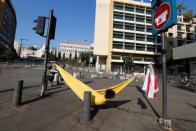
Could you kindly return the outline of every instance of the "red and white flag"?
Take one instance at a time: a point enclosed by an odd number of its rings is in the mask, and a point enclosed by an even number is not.
[[[154,70],[154,68],[151,63],[148,67],[148,68],[145,79],[142,90],[146,92],[147,92],[148,99],[149,98],[151,98],[152,99],[156,97],[157,93],[159,90],[157,76]]]

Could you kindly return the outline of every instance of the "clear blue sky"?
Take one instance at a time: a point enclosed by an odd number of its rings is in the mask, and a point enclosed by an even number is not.
[[[15,8],[17,17],[17,25],[16,38],[17,42],[20,38],[24,38],[28,39],[28,41],[24,41],[22,42],[26,45],[41,45],[45,43],[45,39],[46,38],[38,36],[32,28],[36,25],[32,21],[38,17],[36,16],[48,16],[48,13],[50,9],[54,9],[54,14],[57,18],[56,34],[55,38],[56,39],[51,41],[51,47],[59,47],[59,43],[64,41],[68,41],[79,42],[84,43],[86,39],[88,43],[92,43],[94,38],[95,8],[95,0],[12,0],[12,2]],[[194,0],[176,0],[182,2],[184,5],[190,9],[194,10],[195,13],[196,11],[196,10],[194,6],[196,5],[196,1]],[[143,0],[146,1],[150,1],[148,0]]]

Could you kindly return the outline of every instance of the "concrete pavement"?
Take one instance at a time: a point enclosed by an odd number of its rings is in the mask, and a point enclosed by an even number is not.
[[[159,93],[157,98],[153,100],[148,99],[141,93],[140,88],[143,83],[141,80],[136,81],[130,85],[118,95],[104,106],[93,108],[93,114],[91,123],[86,126],[79,123],[82,111],[82,103],[74,93],[66,86],[62,83],[60,86],[49,87],[46,98],[40,98],[41,82],[41,76],[42,70],[37,68],[32,69],[22,68],[12,68],[8,70],[4,70],[0,76],[0,131],[32,131],[47,131],[49,130],[54,131],[58,130],[59,131],[110,131],[158,131],[163,130],[159,125],[157,121],[159,116],[162,115],[161,94],[161,90]],[[168,116],[171,117],[173,130],[178,131],[195,131],[196,127],[196,94],[191,92],[172,87],[168,87]],[[24,103],[20,107],[13,109],[11,105],[13,92],[13,88],[17,79],[24,79],[24,86],[22,102]],[[119,83],[120,81],[109,79],[83,79],[81,80],[96,89],[110,86]]]

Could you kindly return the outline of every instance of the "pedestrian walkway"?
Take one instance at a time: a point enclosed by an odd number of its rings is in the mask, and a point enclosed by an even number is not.
[[[9,70],[0,76],[0,83],[3,83],[0,89],[0,130],[3,131],[11,130],[38,131],[63,131],[67,130],[74,131],[129,131],[158,131],[163,130],[159,125],[157,121],[162,112],[161,107],[161,90],[158,94],[158,97],[153,100],[147,99],[140,90],[143,82],[139,80],[130,85],[117,96],[105,105],[93,108],[92,122],[88,125],[82,125],[79,121],[81,117],[82,109],[82,103],[74,93],[66,86],[62,82],[59,86],[48,87],[48,95],[44,98],[40,98],[39,94],[41,89],[40,84],[41,83],[40,70],[36,71],[35,69],[19,69],[17,70]],[[196,94],[176,88],[170,87],[168,89],[168,116],[171,117],[173,129],[177,131],[194,131],[196,128],[196,102],[195,104]],[[11,105],[14,82],[17,78],[17,75],[24,79],[24,86],[22,102],[23,104],[14,110]],[[118,80],[108,79],[82,79],[82,81],[95,89],[99,87],[107,87],[122,82]],[[13,80],[12,84],[9,83]]]

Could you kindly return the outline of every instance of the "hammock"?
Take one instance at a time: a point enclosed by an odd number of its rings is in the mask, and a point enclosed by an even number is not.
[[[93,89],[76,78],[74,77],[69,73],[61,67],[57,65],[56,66],[56,67],[62,77],[64,81],[72,90],[83,102],[84,92],[86,91],[90,91],[92,95],[91,103],[94,105],[100,105],[104,104],[107,100],[112,98],[126,87],[132,82],[134,81],[135,77],[134,77],[119,84],[111,87],[99,90],[97,90]]]

